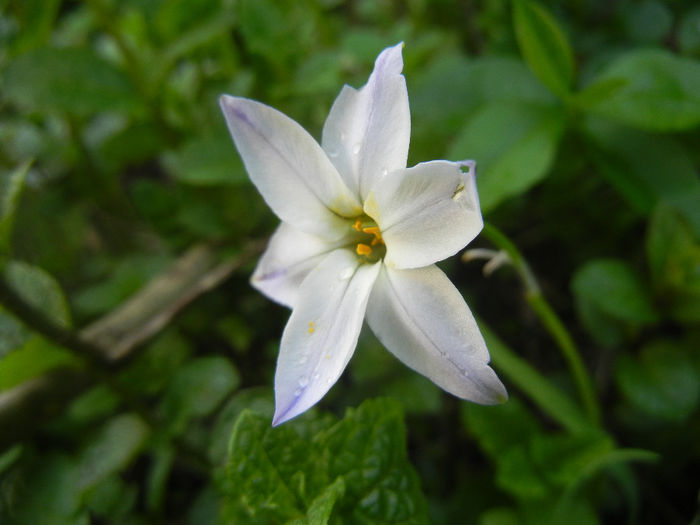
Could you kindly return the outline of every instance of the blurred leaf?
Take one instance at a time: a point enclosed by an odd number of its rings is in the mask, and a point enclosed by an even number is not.
[[[644,347],[638,357],[623,355],[617,363],[616,378],[620,389],[635,409],[644,414],[671,421],[684,421],[695,411],[700,403],[700,370],[697,364],[697,358],[692,355],[696,349],[667,340],[659,340]]]
[[[681,16],[680,26],[678,32],[678,37],[679,45],[683,53],[690,54],[700,55],[700,5],[692,8]]]
[[[700,245],[689,226],[675,210],[662,204],[652,214],[647,235],[647,258],[656,294],[664,309],[665,314],[680,322],[700,322]]]
[[[337,423],[326,422],[310,437],[303,436],[304,420],[308,421],[308,415],[301,420],[270,429],[269,420],[245,411],[236,423],[231,441],[226,503],[229,520],[254,524],[300,520],[292,523],[326,523],[332,507],[334,522],[342,519],[343,523],[427,523],[425,503],[419,491],[417,478],[406,458],[404,429],[400,407],[396,402],[387,400],[371,400],[364,403],[356,410],[348,410],[345,418]]]
[[[221,356],[212,356],[193,359],[175,373],[169,384],[162,403],[162,409],[169,431],[173,433],[178,433],[185,429],[186,425],[191,419],[203,417],[211,413],[238,385],[240,381],[239,374],[229,360]]]
[[[21,346],[28,339],[30,335],[23,325],[12,316],[0,311],[0,360],[13,350]]]
[[[61,365],[79,365],[80,361],[67,351],[37,336],[32,336],[21,346],[15,349],[0,360],[0,391],[7,390],[46,371]]]
[[[134,253],[115,261],[111,267],[105,269],[104,275],[100,275],[97,283],[81,290],[74,295],[73,302],[77,314],[88,317],[92,317],[112,310],[143,287],[150,279],[154,278],[172,262],[169,257],[159,254],[140,254]]]
[[[449,54],[438,58],[426,68],[419,69],[412,78],[410,96],[412,120],[412,133],[410,155],[413,163],[445,153],[445,146],[453,141],[457,133],[471,115],[490,102],[506,103],[521,102],[539,104],[551,104],[555,100],[520,59],[486,56],[469,60],[459,54]],[[512,85],[518,85],[518,90],[510,89]]]
[[[75,458],[65,454],[47,453],[41,460],[34,463],[24,485],[16,495],[12,502],[10,523],[48,523],[59,525],[84,525],[88,523],[87,513],[82,505],[87,494],[112,475],[124,469],[141,449],[145,442],[147,431],[145,424],[135,416],[127,414],[113,418],[97,431],[90,442]]]
[[[127,484],[117,474],[112,474],[87,492],[85,499],[85,506],[89,509],[91,513],[109,522],[123,522],[138,501],[138,490],[135,485]]]
[[[477,182],[482,211],[486,214],[507,198],[524,192],[547,175],[557,152],[558,143],[564,128],[564,117],[558,110],[544,106],[525,104],[494,103],[485,106],[469,120],[448,152],[448,158],[463,159],[469,158],[477,161]]]
[[[251,52],[260,56],[273,65],[280,66],[304,55],[303,51],[310,48],[314,39],[314,21],[313,10],[316,4],[309,4],[305,2],[286,0],[281,1],[263,0],[241,0],[235,3],[235,8],[238,19],[238,26],[246,46]]]
[[[208,136],[195,138],[189,141],[178,151],[165,156],[163,160],[166,169],[176,177],[179,181],[195,185],[207,185],[248,183],[248,178],[243,170],[240,158],[227,133],[214,136]]]
[[[131,124],[111,136],[99,145],[97,152],[101,164],[106,172],[118,174],[127,167],[134,165],[138,166],[157,156],[167,145],[164,129],[151,122]]]
[[[140,105],[126,76],[87,48],[51,48],[37,49],[21,56],[10,63],[5,73],[4,95],[11,101],[25,108],[53,113],[57,111],[80,116],[87,116],[104,111],[120,111],[132,114],[139,111]]]
[[[598,149],[590,149],[590,158],[599,170],[638,211],[648,214],[659,201],[666,202],[684,214],[693,227],[696,235],[700,235],[700,206],[696,206],[700,199],[700,184],[694,163],[687,151],[671,138],[658,136],[616,126],[593,120],[589,120],[585,125],[584,131]]]
[[[521,358],[505,345],[485,323],[479,321],[479,327],[489,350],[495,370],[504,376],[527,395],[542,411],[572,433],[585,432],[591,430],[591,425],[585,418],[580,409],[569,397],[556,387],[525,360]]]
[[[9,251],[12,231],[15,215],[28,169],[32,162],[25,162],[10,173],[0,178],[0,257]]]
[[[20,2],[14,2],[9,6],[15,16],[20,27],[16,40],[12,43],[11,50],[13,55],[17,55],[46,43],[50,36],[51,30],[57,16],[61,2],[58,0],[27,0]]]
[[[76,467],[79,474],[79,488],[81,492],[93,487],[113,473],[122,470],[129,464],[144,445],[148,434],[148,426],[138,417],[131,414],[123,414],[112,419],[106,423],[95,437],[83,451],[78,458]]]
[[[624,124],[652,131],[678,131],[691,128],[700,123],[700,92],[697,88],[700,83],[700,63],[696,60],[678,57],[667,51],[650,49],[631,51],[621,56],[602,71],[594,83],[605,81],[618,80],[626,82],[624,86],[597,100],[592,100],[586,109]]]
[[[652,44],[656,43],[661,44],[671,30],[673,23],[673,15],[669,7],[658,1],[654,0],[641,0],[643,1],[629,4],[625,7],[622,19],[627,36],[634,42],[645,44]]]
[[[636,273],[625,261],[613,259],[596,259],[585,264],[577,270],[572,280],[572,289],[578,301],[586,301],[608,316],[618,320],[640,324],[655,323],[659,318],[652,303],[648,291]]]
[[[530,0],[513,0],[513,19],[517,41],[523,55],[530,67],[540,80],[559,97],[566,97],[569,93],[574,75],[574,66],[573,53],[565,35],[551,14],[542,6]]]
[[[6,277],[10,285],[24,301],[41,312],[54,323],[63,326],[70,326],[71,322],[69,308],[60,286],[50,275],[38,267],[17,261],[11,261],[6,268]]]

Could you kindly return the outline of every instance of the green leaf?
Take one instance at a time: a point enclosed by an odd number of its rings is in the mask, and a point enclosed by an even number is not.
[[[248,178],[243,168],[242,163],[228,134],[223,133],[219,135],[200,137],[190,140],[177,152],[166,155],[163,160],[166,169],[174,175],[179,181],[194,185],[211,185],[248,183]]]
[[[683,214],[691,224],[696,234],[700,236],[700,207],[696,205],[700,200],[700,184],[692,157],[679,143],[670,138],[624,128],[594,120],[588,120],[583,127],[587,137],[592,140],[594,148],[589,148],[590,157],[600,171],[640,213],[648,214],[660,200],[668,203]]]
[[[71,322],[68,305],[59,284],[47,273],[38,267],[17,261],[11,261],[6,268],[6,277],[9,283],[18,295],[26,302],[41,312],[53,322],[62,326],[70,326]]]
[[[643,1],[633,3],[625,7],[624,14],[622,18],[625,30],[629,39],[640,44],[663,44],[663,40],[667,37],[672,28],[673,22],[673,14],[669,8],[661,2],[654,0],[641,0]]]
[[[513,18],[516,37],[522,53],[529,66],[537,76],[552,92],[560,97],[564,98],[569,94],[574,75],[574,62],[572,50],[565,35],[553,17],[544,7],[530,0],[513,0]]]
[[[495,369],[526,394],[546,414],[572,433],[585,432],[590,430],[591,425],[586,419],[579,408],[569,397],[556,387],[525,360],[516,355],[511,349],[507,347],[485,323],[479,321],[479,327],[489,350]]]
[[[144,447],[149,430],[146,424],[137,416],[130,414],[123,414],[108,421],[80,455],[76,466],[80,475],[79,490],[85,491],[95,486],[113,473],[120,471],[130,464],[136,455]]]
[[[15,215],[28,169],[32,162],[25,162],[10,173],[0,178],[0,256],[9,251],[13,224]]]
[[[21,383],[53,368],[64,365],[79,365],[80,361],[67,351],[37,336],[32,336],[23,344],[0,360],[0,391],[7,390]]]
[[[191,419],[204,417],[216,409],[226,397],[238,386],[240,379],[238,372],[229,360],[221,356],[195,358],[177,371],[172,379],[164,396],[161,409],[167,421],[169,432],[178,433],[185,429],[186,425]]]
[[[351,524],[408,523],[427,523],[425,502],[419,490],[418,480],[406,457],[404,425],[400,405],[393,400],[368,400],[356,410],[349,409],[344,419],[336,423],[328,420],[314,420],[307,414],[297,420],[272,429],[269,420],[245,410],[236,423],[231,440],[226,491],[227,495],[225,515],[229,522],[257,523],[327,523],[332,511],[332,521]]]
[[[572,289],[578,301],[586,301],[608,316],[618,320],[641,324],[656,323],[658,317],[648,292],[638,275],[625,261],[613,259],[598,259],[587,263],[577,270],[572,280]]]
[[[21,56],[10,63],[5,73],[4,96],[14,103],[24,108],[48,112],[63,112],[79,116],[86,116],[105,111],[120,111],[134,114],[140,110],[140,104],[125,75],[95,54],[88,48],[50,48],[37,49]]]
[[[377,399],[364,402],[357,410],[349,409],[342,421],[316,436],[317,442],[325,451],[320,454],[327,459],[328,474],[332,480],[342,475],[346,482],[346,495],[338,505],[340,510],[350,523],[380,523],[393,522],[422,523],[426,520],[424,503],[419,488],[419,480],[408,462],[405,446],[406,441],[402,410],[396,401],[385,399]]]
[[[631,51],[621,56],[602,71],[593,83],[616,80],[625,82],[624,86],[596,100],[591,100],[586,109],[590,111],[624,124],[651,131],[677,131],[689,129],[700,123],[700,92],[697,88],[700,83],[700,61],[679,57],[667,51],[650,49]]]
[[[678,40],[680,48],[683,53],[690,54],[700,55],[700,6],[696,6],[681,16],[680,26],[678,32]]]
[[[469,120],[448,152],[448,158],[471,158],[477,161],[477,181],[482,211],[486,213],[508,198],[523,193],[547,175],[557,152],[558,143],[564,129],[564,117],[557,109],[539,105],[498,103],[486,105]]]
[[[436,146],[450,144],[466,121],[473,113],[489,103],[514,103],[553,104],[555,100],[550,93],[537,79],[521,60],[504,57],[481,57],[470,60],[459,54],[440,55],[438,59],[427,67],[416,71],[412,76],[410,97],[413,126],[411,134],[410,164],[445,154],[445,150],[435,150]],[[512,85],[518,85],[518,90],[511,89]]]
[[[657,300],[661,303],[666,314],[677,321],[690,323],[700,321],[700,245],[687,222],[671,206],[659,205],[651,216],[646,243],[648,263]]]
[[[659,340],[644,347],[638,357],[623,355],[617,363],[616,378],[621,391],[636,410],[644,414],[671,421],[684,421],[697,409],[700,402],[700,372],[693,354],[695,349],[688,345],[679,344],[666,340]]]

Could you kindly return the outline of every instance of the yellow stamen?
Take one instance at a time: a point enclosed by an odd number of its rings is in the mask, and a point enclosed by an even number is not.
[[[314,324],[313,322],[309,322],[309,326],[308,331],[311,335],[314,332],[315,328],[314,329]]]
[[[372,226],[370,227],[366,227],[362,229],[363,232],[374,235],[375,237],[376,238],[381,239],[381,234],[379,228],[376,226]]]
[[[359,232],[362,231],[362,224],[361,220],[358,219],[352,227],[353,228],[357,231]]]
[[[371,247],[367,245],[362,243],[358,243],[356,247],[356,252],[358,255],[362,255],[366,256],[371,254],[372,253],[372,249]]]

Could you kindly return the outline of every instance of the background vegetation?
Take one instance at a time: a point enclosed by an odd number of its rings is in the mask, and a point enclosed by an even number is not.
[[[147,523],[477,523],[484,524],[699,523],[700,403],[700,9],[693,0],[513,1],[164,0],[0,1],[0,477],[0,522],[26,524]],[[287,311],[256,293],[246,281],[276,219],[250,184],[216,104],[223,92],[271,103],[317,135],[341,84],[363,85],[379,50],[402,40],[413,125],[410,164],[438,158],[478,160],[478,186],[488,227],[471,247],[506,251],[511,261],[498,267],[454,258],[443,265],[484,325],[494,364],[512,396],[502,407],[483,407],[457,401],[398,363],[366,332],[347,372],[317,409],[277,429],[270,429],[274,364]]]

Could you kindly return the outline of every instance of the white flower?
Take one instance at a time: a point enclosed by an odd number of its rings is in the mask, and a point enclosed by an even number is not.
[[[321,146],[297,123],[271,107],[249,99],[223,95],[220,102],[232,136],[252,180],[269,206],[282,219],[252,277],[252,284],[271,299],[294,309],[283,332],[275,379],[276,408],[273,426],[289,420],[316,404],[339,378],[355,349],[364,318],[384,346],[399,359],[453,395],[486,405],[504,401],[508,394],[489,364],[489,355],[474,318],[459,292],[435,263],[458,252],[478,234],[483,225],[475,184],[474,163],[437,160],[406,168],[410,134],[410,119],[407,90],[403,74],[402,44],[381,51],[367,84],[358,91],[346,85],[335,101],[324,126]]]

